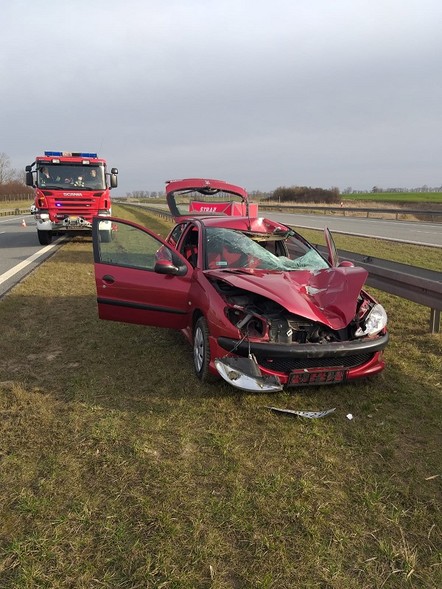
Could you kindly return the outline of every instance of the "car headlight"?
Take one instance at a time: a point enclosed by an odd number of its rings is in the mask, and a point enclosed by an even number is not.
[[[356,337],[360,337],[368,335],[374,335],[378,333],[383,329],[384,329],[387,323],[387,314],[383,306],[379,304],[375,304],[365,319],[363,327],[360,327],[356,330],[355,335]]]

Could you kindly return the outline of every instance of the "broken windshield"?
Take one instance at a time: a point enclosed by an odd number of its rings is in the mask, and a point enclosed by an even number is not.
[[[273,241],[269,235],[263,235],[261,240],[257,234],[253,239],[240,232],[222,228],[213,228],[207,227],[207,239],[206,268],[213,269],[259,269],[273,271],[312,270],[317,270],[329,267],[327,263],[316,250],[307,243],[297,238],[296,234],[291,233],[282,240],[281,236],[275,235]]]

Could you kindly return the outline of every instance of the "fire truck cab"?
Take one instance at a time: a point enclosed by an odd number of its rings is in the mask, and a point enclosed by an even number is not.
[[[83,234],[92,230],[92,219],[97,216],[104,217],[111,215],[111,203],[110,190],[118,185],[117,177],[118,169],[113,167],[108,174],[105,160],[98,158],[97,153],[79,152],[45,151],[43,156],[36,157],[34,162],[26,167],[26,185],[34,187],[38,241],[42,245],[48,245],[52,240],[53,235],[67,234],[72,235]],[[111,241],[111,222],[104,219],[100,224],[100,232],[103,241]]]

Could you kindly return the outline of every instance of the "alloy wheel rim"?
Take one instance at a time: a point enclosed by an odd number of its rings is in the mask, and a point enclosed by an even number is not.
[[[198,371],[200,371],[202,367],[203,363],[203,358],[204,344],[201,329],[198,328],[195,333],[194,346],[194,357],[195,365]]]

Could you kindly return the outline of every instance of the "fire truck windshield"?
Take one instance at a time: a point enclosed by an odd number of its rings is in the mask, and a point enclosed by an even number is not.
[[[47,164],[43,163],[38,168],[38,174],[37,183],[39,187],[49,189],[69,189],[76,188],[84,190],[104,190],[106,186],[104,171],[103,166],[82,165],[71,164],[67,165],[61,164]]]

